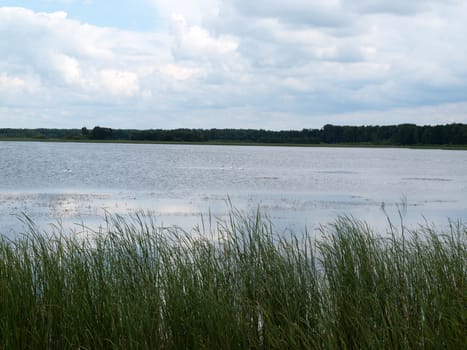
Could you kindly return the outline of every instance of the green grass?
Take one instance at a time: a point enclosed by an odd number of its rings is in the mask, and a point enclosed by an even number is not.
[[[211,230],[187,233],[179,229],[158,227],[151,217],[139,216],[128,219],[116,216],[107,217],[105,228],[98,232],[70,233],[56,227],[42,233],[28,220],[28,233],[11,241],[4,237],[0,242],[0,349],[353,349],[462,349],[467,343],[467,309],[466,262],[467,226],[462,223],[453,223],[445,233],[425,225],[414,231],[389,229],[386,233],[376,234],[365,223],[344,216],[322,229],[316,239],[309,234],[279,236],[260,214],[248,217],[234,210],[228,220],[217,222]]]

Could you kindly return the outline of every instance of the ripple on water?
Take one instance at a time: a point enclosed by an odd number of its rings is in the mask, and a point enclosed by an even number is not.
[[[403,180],[418,181],[425,181],[442,182],[448,182],[453,180],[447,178],[429,177],[405,177],[407,178],[403,178]]]

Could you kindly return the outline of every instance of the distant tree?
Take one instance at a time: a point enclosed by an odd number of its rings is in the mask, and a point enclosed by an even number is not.
[[[91,133],[91,137],[90,138],[94,140],[103,140],[112,139],[113,133],[112,129],[110,128],[105,128],[97,126],[95,127],[94,127]]]
[[[393,141],[395,144],[408,145],[412,145],[418,143],[418,137],[417,126],[413,124],[401,124],[399,125],[398,125],[396,130],[397,130],[393,136]]]
[[[323,127],[322,132],[322,138],[325,143],[337,143],[341,142],[341,136],[343,128],[341,127],[329,124],[327,124]]]
[[[145,130],[104,128],[97,126],[90,130],[85,127],[78,129],[22,129],[0,128],[0,138],[29,138],[52,139],[132,140],[147,141],[203,142],[229,142],[301,144],[336,143],[357,143],[405,145],[427,144],[432,145],[448,144],[455,145],[467,145],[467,124],[453,124],[430,126],[431,125],[419,126],[412,124],[408,124],[377,126],[339,126],[328,124],[321,129],[286,130],[278,131],[259,129],[186,129],[182,128],[169,130],[165,129],[151,129]]]

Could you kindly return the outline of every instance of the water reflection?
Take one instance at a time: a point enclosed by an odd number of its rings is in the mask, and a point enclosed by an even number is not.
[[[100,224],[105,213],[125,215],[142,211],[151,213],[161,224],[176,225],[189,229],[201,222],[201,215],[224,218],[229,214],[228,197],[235,207],[247,213],[252,213],[259,208],[267,213],[279,231],[288,228],[301,231],[306,227],[310,230],[335,219],[339,215],[352,215],[366,220],[369,224],[378,228],[386,227],[386,217],[380,206],[383,201],[389,214],[397,218],[397,205],[404,194],[407,198],[407,210],[406,223],[415,225],[423,221],[423,217],[438,224],[447,224],[447,217],[467,220],[467,158],[464,152],[428,150],[295,148],[167,145],[64,144],[0,142],[0,213],[1,231],[13,234],[22,228],[15,215],[25,213],[42,226],[60,219],[65,227],[72,227],[75,223]]]
[[[186,230],[190,230],[201,223],[203,216],[222,220],[227,218],[233,206],[242,210],[247,214],[254,215],[256,210],[261,210],[272,222],[277,231],[281,232],[289,229],[301,232],[305,230],[312,231],[318,229],[320,225],[331,222],[339,215],[349,215],[366,220],[373,227],[382,230],[386,227],[386,213],[398,220],[398,202],[385,202],[385,212],[381,208],[382,203],[367,197],[351,195],[300,195],[289,196],[281,194],[271,195],[225,196],[204,194],[187,198],[169,198],[155,194],[133,193],[69,193],[65,194],[43,193],[20,193],[0,194],[0,210],[3,233],[10,237],[19,231],[20,222],[16,215],[24,212],[41,227],[46,228],[49,223],[59,222],[67,229],[79,228],[83,223],[92,228],[96,228],[102,225],[105,214],[116,214],[124,216],[143,212],[153,217],[160,226],[176,225]],[[435,203],[427,201],[407,204],[406,225],[415,225],[423,221],[424,216],[435,222],[447,224],[447,217],[457,214],[460,219],[466,213],[462,210],[456,211],[456,202],[439,200]]]

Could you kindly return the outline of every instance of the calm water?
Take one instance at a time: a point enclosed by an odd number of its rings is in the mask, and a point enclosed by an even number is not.
[[[424,218],[437,224],[446,224],[448,218],[467,220],[467,151],[388,149],[214,146],[51,143],[0,142],[0,231],[10,236],[22,230],[22,225],[15,215],[25,212],[41,226],[60,220],[67,226],[82,222],[89,224],[100,222],[105,212],[126,214],[141,210],[148,211],[155,215],[160,224],[179,225],[188,229],[200,221],[200,215],[225,216],[228,212],[226,201],[228,195],[234,206],[247,212],[254,211],[258,206],[264,209],[278,228],[311,229],[330,221],[340,214],[350,214],[366,220],[375,227],[383,227],[386,219],[380,205],[383,201],[390,216],[397,217],[397,205],[404,196],[407,201],[406,223],[413,224],[423,222]]]

